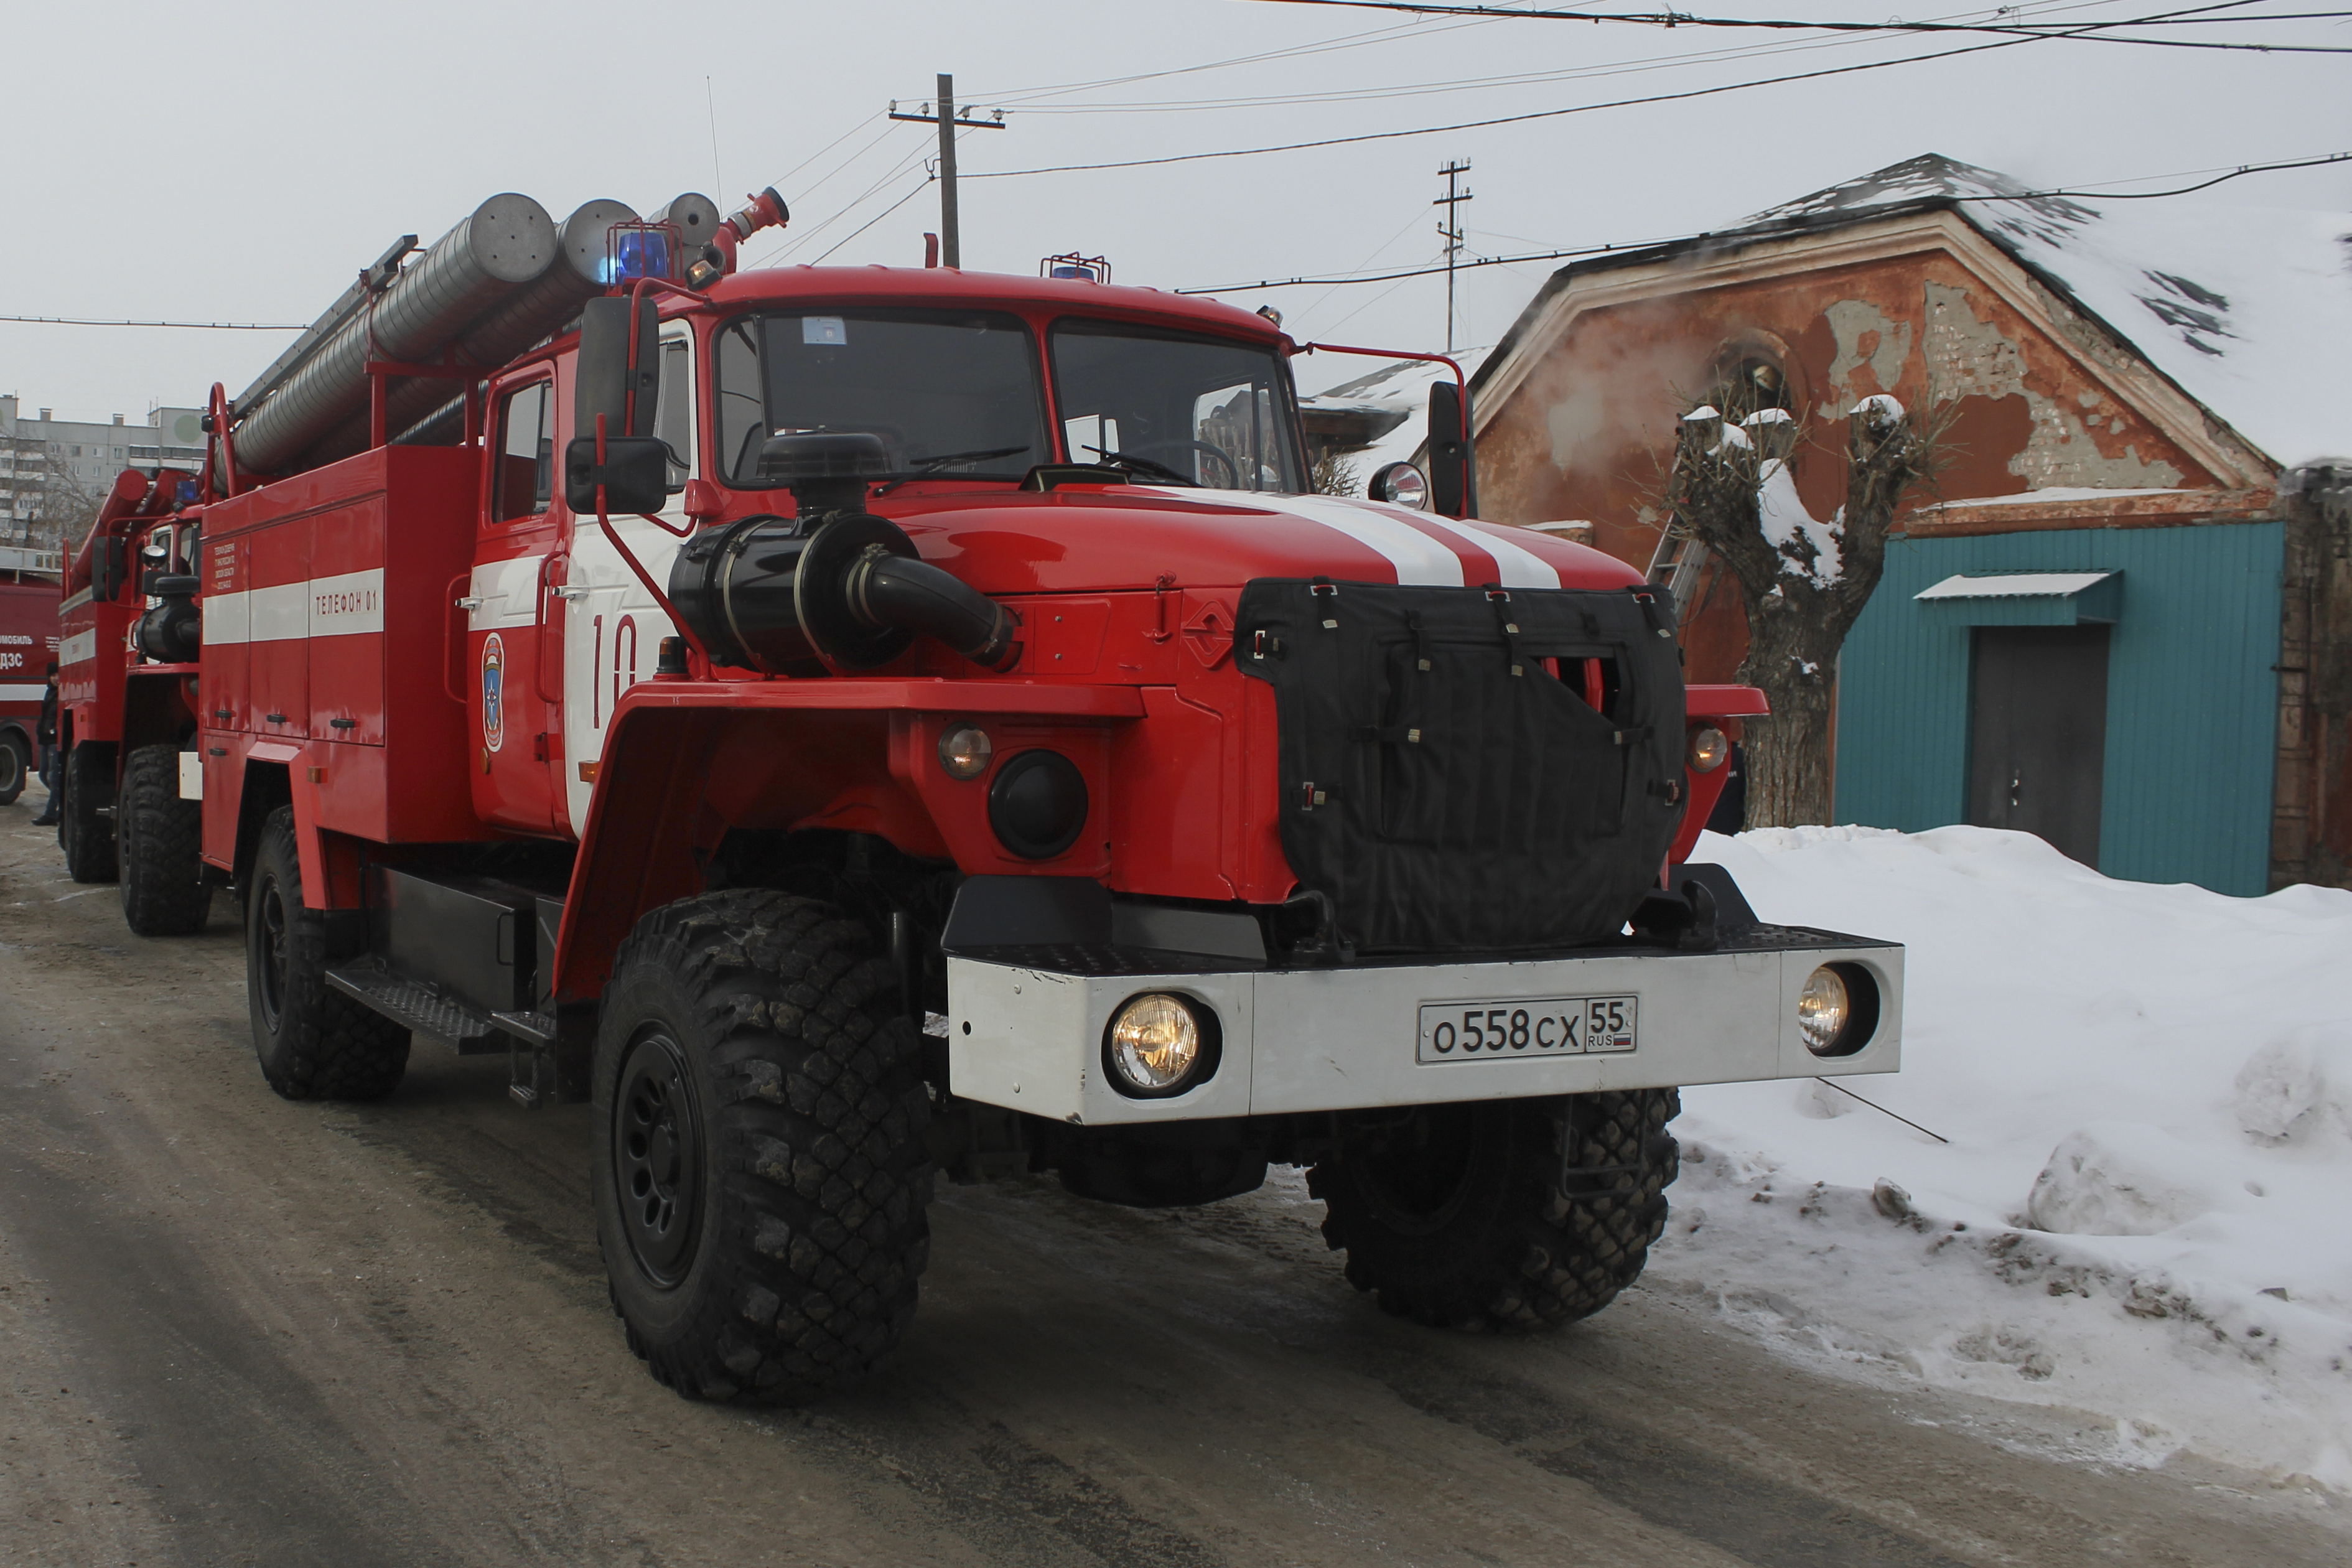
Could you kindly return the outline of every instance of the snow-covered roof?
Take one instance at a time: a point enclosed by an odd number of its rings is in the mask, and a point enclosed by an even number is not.
[[[1430,390],[1440,378],[1451,381],[1454,373],[1444,364],[1420,361],[1396,361],[1362,373],[1313,395],[1301,395],[1302,409],[1345,408],[1402,414],[1404,417],[1368,448],[1348,454],[1364,479],[1388,462],[1411,460],[1426,441]],[[1465,376],[1474,375],[1487,351],[1480,347],[1454,352]],[[1294,371],[1304,377],[1307,363],[1303,358],[1294,362]]]
[[[2339,213],[2107,198],[2035,197],[2009,175],[1927,153],[1755,215],[1742,231],[1852,222],[1920,204],[1950,204],[1972,226],[2130,342],[2158,370],[2270,457],[2286,467],[2352,451],[2352,415],[2341,394],[2342,367],[2352,361],[2352,216]]]

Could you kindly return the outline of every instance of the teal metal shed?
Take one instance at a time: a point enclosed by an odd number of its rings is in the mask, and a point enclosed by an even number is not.
[[[2035,828],[2113,877],[2157,882],[2190,881],[2227,894],[2259,895],[2268,889],[2276,742],[2284,524],[2270,521],[2179,527],[2079,529],[1890,539],[1884,578],[1843,647],[1839,681],[1835,819],[1913,831],[1974,820],[2004,826],[2003,812],[2034,789],[1994,753],[2012,707],[2073,699],[2095,710],[2073,721],[2021,726],[2074,745],[2090,798],[2078,804],[2088,836],[2072,847],[2065,833]]]

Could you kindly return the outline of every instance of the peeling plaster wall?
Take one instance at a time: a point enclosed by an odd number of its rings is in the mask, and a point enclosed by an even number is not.
[[[2068,487],[2126,489],[2179,489],[2185,471],[2170,461],[2141,457],[2138,442],[2127,440],[2114,457],[2102,450],[2097,431],[2112,440],[2131,431],[2125,411],[2101,387],[2062,376],[2028,376],[2028,342],[2004,333],[2000,321],[1979,315],[1967,289],[1926,279],[1926,381],[1934,393],[1944,397],[2025,400],[2026,443],[2008,457],[2006,468],[2027,489]],[[2035,343],[2043,358],[2060,353],[2053,344]]]
[[[1678,415],[1698,395],[1717,352],[1742,334],[1770,334],[1788,343],[1790,401],[1806,426],[1790,466],[1806,509],[1826,518],[1843,504],[1844,414],[1861,397],[1888,392],[1916,409],[1937,398],[1955,400],[1942,444],[1943,470],[1925,500],[2000,496],[2047,487],[2209,488],[2221,482],[2141,411],[2118,398],[2082,363],[2114,368],[2122,357],[2096,329],[2062,313],[2047,329],[2019,312],[1949,251],[1925,249],[1867,261],[1681,289],[1664,277],[1650,296],[1573,313],[1552,343],[1528,345],[1538,357],[1510,397],[1484,411],[1478,447],[1485,514],[1510,523],[1590,520],[1598,547],[1645,568],[1663,521],[1659,504]],[[1746,651],[1746,626],[1735,587],[1711,572],[1688,637],[1692,679],[1727,679]],[[1622,286],[1606,270],[1591,275],[1595,288]]]

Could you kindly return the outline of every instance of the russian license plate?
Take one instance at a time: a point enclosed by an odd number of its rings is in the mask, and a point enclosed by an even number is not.
[[[1581,1054],[1624,1053],[1635,1051],[1636,998],[1633,994],[1591,997],[1423,1004],[1420,1008],[1416,1061],[1423,1063],[1515,1059]]]

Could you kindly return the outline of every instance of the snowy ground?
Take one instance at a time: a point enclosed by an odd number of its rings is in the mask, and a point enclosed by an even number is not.
[[[1857,1093],[1942,1135],[1943,1143],[1814,1080],[1686,1089],[1675,1211],[1644,1284],[1712,1295],[1726,1319],[1791,1355],[1866,1379],[1916,1383],[2093,1414],[2114,1429],[2101,1461],[2155,1466],[2183,1451],[2352,1492],[2352,892],[2299,888],[2255,900],[2104,879],[2026,835],[1956,826],[1914,836],[1845,826],[1706,837],[1693,858],[1725,863],[1764,919],[1900,940],[1908,945],[1903,1072],[1843,1080]]]

